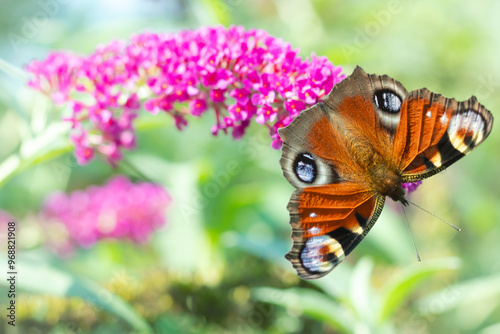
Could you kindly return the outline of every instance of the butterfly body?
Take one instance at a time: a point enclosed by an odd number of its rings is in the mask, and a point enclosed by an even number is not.
[[[342,159],[343,163],[337,169],[342,176],[342,179],[366,184],[369,189],[373,190],[374,194],[378,193],[382,195],[391,197],[393,200],[405,202],[404,195],[404,191],[401,186],[402,180],[402,169],[391,156],[392,146],[383,138],[377,137],[377,134],[373,128],[363,127],[363,123],[359,126],[347,124],[339,116],[335,117],[335,114],[329,117],[329,122],[334,124],[333,133],[338,134],[334,136],[337,145],[332,145],[331,150],[335,150],[338,155],[340,150],[343,150]],[[328,117],[327,107],[320,105],[321,111]],[[319,123],[312,126],[323,126]]]
[[[379,216],[387,196],[406,205],[405,192],[400,184],[420,180],[437,173],[467,154],[490,134],[493,119],[489,111],[479,104],[474,97],[464,102],[448,99],[424,89],[407,92],[401,84],[388,76],[368,75],[358,66],[352,74],[335,86],[325,100],[304,111],[288,126],[279,131],[284,144],[281,164],[285,177],[296,189],[288,206],[292,228],[293,247],[287,256],[302,278],[317,278],[325,275],[344,259],[369,231]]]

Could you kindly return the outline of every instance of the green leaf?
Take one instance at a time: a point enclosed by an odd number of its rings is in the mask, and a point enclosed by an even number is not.
[[[211,12],[212,16],[216,19],[217,22],[226,26],[231,22],[230,12],[233,10],[233,7],[228,3],[222,0],[201,0],[205,10]]]
[[[68,127],[66,124],[59,123],[51,125],[42,133],[36,137],[23,143],[18,153],[13,154],[6,158],[0,165],[0,188],[11,178],[20,172],[28,168],[49,160],[55,159],[65,153],[69,152],[73,147],[69,142],[67,137]]]
[[[325,276],[319,279],[309,281],[309,283],[323,290],[327,294],[337,299],[347,300],[349,297],[350,290],[345,288],[351,284],[352,280],[352,272],[353,268],[349,262],[344,261],[342,264],[335,268],[332,272]]]
[[[127,303],[118,296],[94,282],[74,275],[64,271],[39,262],[34,259],[27,259],[25,258],[20,261],[18,271],[20,279],[16,282],[18,289],[34,293],[65,297],[73,296],[80,297],[92,303],[99,309],[103,309],[115,314],[124,320],[139,333],[152,333],[152,329],[146,320],[135,311],[130,304]],[[5,286],[8,282],[1,279],[0,284]]]
[[[400,264],[407,264],[409,258],[414,259],[414,250],[410,241],[409,243],[408,231],[402,223],[404,219],[388,206],[382,212],[379,221],[384,223],[374,225],[366,241],[371,245],[375,246],[376,250],[382,254],[393,263]]]
[[[10,75],[11,77],[22,80],[22,81],[26,81],[28,77],[28,75],[25,71],[6,61],[0,58],[0,71]]]
[[[259,257],[287,268],[291,269],[292,267],[284,256],[288,252],[289,248],[288,244],[279,240],[261,240],[242,234],[232,232],[228,232],[223,235],[222,241],[226,247],[234,246],[249,253]]]
[[[415,303],[423,315],[442,313],[461,306],[475,304],[482,304],[484,307],[489,301],[493,301],[496,307],[500,298],[500,275],[482,277],[458,283],[428,295],[422,298]],[[440,301],[440,308],[432,307],[437,301]]]
[[[412,266],[402,272],[384,285],[381,296],[378,320],[382,323],[388,320],[393,313],[415,289],[419,285],[437,273],[446,270],[455,270],[459,268],[461,264],[460,259],[456,258],[446,258],[433,261],[429,261],[425,263],[419,263]]]
[[[479,334],[496,334],[500,333],[500,322],[497,323],[492,325],[491,325],[481,330]]]
[[[195,272],[202,273],[207,278],[218,270],[214,256],[213,249],[207,236],[206,229],[203,223],[203,203],[197,188],[197,174],[195,166],[190,162],[184,163],[168,164],[152,157],[149,161],[153,161],[160,166],[164,166],[163,172],[159,172],[157,177],[169,177],[169,192],[175,200],[175,205],[169,213],[169,219],[173,222],[168,228],[156,233],[154,243],[156,249],[161,258],[164,265],[171,270],[190,278]],[[143,159],[137,160],[131,159],[133,164],[138,165],[148,160]],[[157,167],[148,170],[149,175]],[[164,179],[159,181],[163,183]]]
[[[365,256],[364,258],[360,259],[353,269],[352,274],[349,291],[350,295],[349,295],[351,303],[354,307],[359,318],[365,319],[366,322],[370,323],[373,319],[373,307],[372,302],[374,297],[371,288],[371,276],[374,265],[373,261]]]
[[[318,321],[322,322],[343,333],[352,333],[355,324],[355,320],[350,312],[339,303],[320,292],[303,288],[293,288],[285,290],[265,287],[251,289],[253,298],[260,301],[282,306],[286,308],[291,308],[304,314]]]
[[[218,326],[214,324],[208,324],[200,318],[190,314],[184,313],[186,314],[164,314],[157,319],[154,326],[155,328],[155,333],[178,333],[201,334],[216,334],[224,333],[224,330]]]

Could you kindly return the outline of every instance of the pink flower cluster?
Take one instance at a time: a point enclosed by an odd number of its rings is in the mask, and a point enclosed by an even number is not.
[[[115,41],[98,47],[90,56],[79,56],[63,52],[52,53],[45,60],[32,62],[26,69],[33,74],[30,86],[47,94],[57,103],[68,103],[71,108],[71,115],[64,119],[72,123],[74,130],[72,137],[75,147],[75,154],[80,164],[88,163],[97,152],[107,157],[109,162],[113,163],[121,159],[121,150],[134,148],[136,138],[133,122],[142,106],[147,111],[153,114],[164,112],[172,116],[176,126],[180,129],[187,125],[187,115],[200,116],[210,110],[214,112],[216,122],[212,129],[213,134],[230,131],[234,138],[240,138],[253,120],[269,128],[273,147],[278,150],[282,143],[277,132],[278,128],[286,125],[305,108],[315,103],[329,92],[334,85],[345,77],[341,72],[341,68],[335,66],[324,57],[318,57],[313,54],[310,59],[302,59],[290,45],[264,31],[233,26],[229,28],[220,27],[199,29],[195,31],[182,31],[176,34],[143,33],[134,37],[127,43]]]
[[[54,193],[47,198],[41,213],[42,220],[50,232],[47,236],[49,245],[58,255],[65,256],[71,254],[75,245],[82,247],[90,247],[97,241],[104,238],[119,239],[128,239],[138,244],[147,241],[151,233],[165,224],[165,213],[171,202],[171,197],[162,187],[151,183],[142,183],[134,184],[124,176],[117,176],[102,186],[92,186],[83,191],[76,191],[68,195],[60,192]]]

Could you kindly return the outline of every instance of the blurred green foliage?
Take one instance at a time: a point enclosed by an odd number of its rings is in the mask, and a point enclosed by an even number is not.
[[[0,13],[0,55],[5,62],[0,63],[0,207],[16,216],[20,227],[18,242],[19,269],[18,322],[19,333],[312,333],[498,333],[500,326],[500,223],[500,180],[497,176],[500,156],[497,152],[500,136],[495,129],[482,147],[446,172],[427,180],[410,199],[463,229],[459,233],[418,209],[410,208],[408,216],[423,263],[417,264],[399,206],[389,203],[369,236],[344,263],[326,277],[312,282],[299,280],[284,257],[291,244],[286,205],[293,189],[282,176],[278,161],[281,153],[271,149],[268,134],[255,126],[239,143],[226,136],[211,137],[212,118],[192,119],[186,129],[179,133],[166,117],[159,116],[140,119],[138,149],[125,155],[128,163],[150,179],[167,187],[175,199],[168,225],[154,236],[150,243],[139,247],[125,242],[101,242],[91,249],[80,250],[74,258],[62,261],[44,250],[37,213],[46,195],[55,190],[71,191],[102,183],[115,173],[126,173],[136,180],[142,177],[124,164],[115,170],[100,160],[81,168],[72,156],[66,130],[60,127],[60,109],[26,87],[20,67],[56,48],[88,53],[100,43],[146,30],[169,31],[221,24],[264,29],[300,48],[302,57],[313,53],[327,56],[347,74],[358,64],[371,73],[388,74],[402,82],[408,90],[423,87],[462,100],[473,94],[495,115],[500,108],[500,39],[499,2],[485,0],[458,4],[450,0],[387,1],[265,0],[89,1],[84,2],[3,0]],[[44,9],[48,19],[37,21],[37,13]],[[13,330],[2,320],[0,332]],[[1,292],[0,301],[5,306],[7,295]]]

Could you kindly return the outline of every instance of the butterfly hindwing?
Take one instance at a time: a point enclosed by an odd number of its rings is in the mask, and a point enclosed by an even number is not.
[[[355,247],[369,231],[379,216],[384,204],[384,197],[375,195],[362,186],[351,183],[341,183],[324,186],[310,187],[295,191],[289,203],[290,219],[293,243],[292,249],[286,256],[302,278],[311,279],[322,277],[335,268]]]

